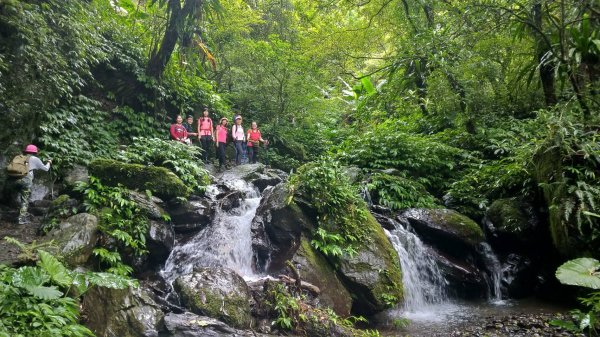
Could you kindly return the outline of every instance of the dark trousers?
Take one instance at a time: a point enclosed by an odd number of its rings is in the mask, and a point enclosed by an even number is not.
[[[212,140],[212,136],[208,135],[203,135],[200,139],[203,151],[203,160],[206,164],[208,161],[209,153],[211,146]]]
[[[248,154],[249,162],[252,163],[257,163],[258,160],[259,146],[258,144],[254,144],[253,146],[248,146]]]
[[[235,159],[236,165],[240,165],[242,161],[243,155],[243,145],[244,141],[242,140],[235,140],[234,143],[236,151],[236,157]]]
[[[225,164],[226,158],[226,143],[222,142],[218,142],[218,153],[217,153],[219,161],[219,165],[222,166]]]

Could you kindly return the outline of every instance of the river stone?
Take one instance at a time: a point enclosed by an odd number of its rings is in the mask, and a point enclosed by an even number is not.
[[[249,331],[237,330],[218,320],[209,317],[197,315],[189,312],[186,312],[182,314],[168,313],[164,318],[166,329],[169,333],[164,336],[175,337],[253,337],[262,336],[264,335]]]
[[[255,253],[256,265],[257,270],[262,271],[277,271],[283,268],[285,261],[291,258],[298,247],[302,230],[314,228],[314,224],[295,203],[287,204],[288,192],[284,183],[281,183],[274,187],[269,187],[265,191],[252,223],[252,246]]]
[[[140,209],[149,219],[158,220],[163,220],[163,215],[166,214],[160,205],[165,204],[162,200],[154,196],[149,196],[143,193],[135,191],[129,190],[128,192],[131,200],[135,202]]]
[[[229,211],[240,206],[243,198],[243,193],[240,191],[228,191],[219,194],[216,198],[218,199],[217,206],[218,208],[225,212]]]
[[[175,244],[175,234],[171,225],[162,221],[150,220],[148,233],[146,239],[147,248],[149,252],[149,256],[150,262],[154,265],[160,265],[164,263],[169,256]]]
[[[451,255],[459,257],[465,253],[475,251],[479,243],[484,242],[484,233],[477,223],[465,216],[455,211],[447,209],[409,209],[400,214],[398,218],[399,221],[407,221],[412,226],[422,239],[437,248]]]
[[[536,248],[542,235],[536,235],[539,228],[539,220],[532,206],[517,199],[513,198],[495,200],[487,210],[484,222],[486,231],[491,242],[495,248],[503,252],[527,251]]]
[[[211,317],[218,319],[234,327],[244,329],[250,327],[251,321],[251,307],[250,309],[251,297],[250,290],[243,278],[237,274],[232,270],[224,268],[196,268],[193,273],[181,276],[176,279],[173,285],[180,297],[183,305],[194,313]]]
[[[388,239],[380,225],[371,214],[368,214],[367,219],[362,225],[370,231],[369,240],[357,243],[356,254],[352,255],[345,254],[340,257],[337,270],[348,290],[354,297],[352,312],[363,315],[371,315],[393,306],[403,300],[402,276],[400,262],[397,253]]]
[[[198,200],[185,201],[177,204],[168,210],[169,214],[174,225],[175,232],[180,233],[188,233],[198,231],[211,223],[214,213],[214,209],[211,205],[211,200],[203,198]]]
[[[488,287],[486,281],[484,272],[472,261],[467,261],[470,259],[458,259],[433,249],[429,251],[431,252],[445,279],[448,283],[446,288],[451,296],[464,299],[478,299],[483,298],[487,295]]]
[[[100,287],[93,287],[83,296],[83,310],[87,317],[86,326],[92,330],[97,337],[158,337],[160,331],[164,329],[164,315],[160,307],[154,300],[150,291],[142,287],[119,290]]]
[[[89,173],[87,167],[80,165],[74,165],[73,167],[67,170],[63,178],[63,182],[68,186],[72,187],[81,182],[86,183],[89,181]]]
[[[47,242],[53,241],[53,245],[57,247],[50,250],[63,256],[67,264],[71,266],[77,266],[85,264],[91,255],[95,247],[98,240],[98,219],[93,215],[86,213],[80,213],[69,218],[58,225],[58,227],[50,231],[44,241]]]
[[[297,267],[302,280],[318,286],[321,291],[318,298],[320,304],[333,309],[339,315],[345,317],[349,316],[352,305],[352,300],[351,295],[345,288],[335,273],[334,269],[324,257],[311,246],[308,238],[302,237],[300,245],[292,260],[293,264]]]

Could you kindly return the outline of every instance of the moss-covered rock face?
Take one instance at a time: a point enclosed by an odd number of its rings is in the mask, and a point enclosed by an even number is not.
[[[437,246],[444,250],[452,251],[454,249],[467,249],[472,250],[485,239],[483,231],[477,223],[469,218],[455,211],[447,209],[409,209],[398,216],[408,221],[414,228],[425,240],[433,243]]]
[[[531,220],[522,207],[522,205],[517,199],[499,199],[492,203],[486,213],[487,218],[493,223],[496,230],[509,234],[518,235],[526,232],[532,229],[533,225],[530,220]]]
[[[150,291],[142,287],[131,289],[118,290],[99,287],[92,287],[85,295],[83,299],[83,307],[87,317],[86,326],[92,330],[97,337],[135,337],[158,336],[160,331],[163,329],[164,315],[160,308],[153,299]]]
[[[173,173],[165,168],[153,166],[146,166],[135,164],[129,164],[117,161],[105,159],[99,159],[92,161],[89,167],[90,174],[98,178],[104,183],[108,185],[115,186],[121,184],[129,189],[141,191],[149,190],[155,195],[165,200],[167,200],[178,197],[187,197],[190,192],[189,188]]]
[[[317,286],[321,291],[318,297],[320,304],[331,308],[339,315],[345,317],[349,315],[352,305],[352,299],[350,294],[344,287],[344,286],[336,275],[334,270],[327,260],[311,246],[308,238],[302,237],[299,247],[292,261],[296,266],[300,266],[299,271],[301,279]]]
[[[176,279],[174,283],[174,288],[178,293],[184,306],[196,314],[202,314],[212,318],[216,318],[234,327],[243,329],[250,327],[251,321],[251,310],[250,306],[251,296],[249,289],[243,278],[230,269],[220,268],[198,268],[194,273],[182,276]]]
[[[49,242],[53,240],[53,245],[49,250],[53,253],[62,255],[66,263],[73,267],[85,264],[91,255],[96,245],[98,238],[98,219],[93,215],[85,213],[80,213],[69,218],[65,221],[59,224],[58,227],[49,232],[45,240]]]
[[[386,236],[382,228],[373,216],[369,214],[366,221],[362,225],[368,228],[370,235],[369,240],[357,244],[357,253],[352,256],[346,255],[342,256],[339,262],[337,270],[349,291],[354,297],[352,311],[359,314],[370,315],[391,307],[403,300],[402,276],[400,263],[397,253]]]

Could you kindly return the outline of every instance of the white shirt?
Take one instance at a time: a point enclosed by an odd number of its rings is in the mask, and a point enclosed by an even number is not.
[[[245,136],[243,127],[240,125],[234,125],[232,128],[232,136],[234,141],[237,140],[244,140],[244,136]]]
[[[50,168],[50,163],[48,163],[44,165],[43,162],[37,157],[32,155],[29,157],[28,168],[29,170],[28,175],[32,180],[34,176],[33,174],[33,170],[38,170],[48,171]]]

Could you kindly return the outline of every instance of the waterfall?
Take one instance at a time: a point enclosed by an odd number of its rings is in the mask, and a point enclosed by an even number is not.
[[[415,312],[425,310],[429,306],[446,302],[448,298],[446,291],[447,283],[434,258],[429,250],[423,243],[415,233],[395,222],[396,228],[391,231],[385,231],[398,254],[403,272],[403,282],[405,297],[404,310],[408,312]]]
[[[167,281],[172,282],[179,276],[192,272],[195,267],[226,267],[232,269],[245,278],[253,276],[252,260],[253,254],[251,240],[251,224],[261,199],[260,193],[250,184],[238,177],[232,176],[225,177],[221,180],[229,189],[241,191],[245,196],[240,206],[227,212],[221,210],[217,210],[213,223],[202,230],[182,244],[177,246],[171,253],[165,264],[162,274]],[[207,195],[217,193],[218,189],[210,187],[207,191]]]
[[[499,304],[503,304],[501,284],[502,278],[502,266],[498,258],[494,252],[491,247],[487,242],[484,242],[479,245],[481,255],[488,270],[489,274],[489,278],[487,279],[489,286],[489,291],[488,298],[492,303]]]

